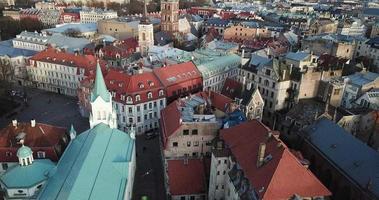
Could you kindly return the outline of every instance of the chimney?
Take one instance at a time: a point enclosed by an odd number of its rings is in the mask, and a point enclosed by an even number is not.
[[[294,65],[292,63],[290,66],[290,69],[289,73],[292,74],[292,72]]]
[[[258,168],[263,165],[264,157],[265,153],[266,145],[265,143],[260,143],[257,158],[257,168]]]
[[[15,119],[11,121],[13,122],[12,123],[13,127],[17,127],[17,120]]]
[[[286,70],[283,70],[282,73],[282,80],[285,80],[286,74]]]
[[[35,127],[36,123],[35,119],[32,119],[31,122],[31,127]]]

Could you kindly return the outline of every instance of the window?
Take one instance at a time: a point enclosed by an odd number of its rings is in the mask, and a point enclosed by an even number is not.
[[[149,105],[149,109],[152,109],[152,103],[150,101]]]
[[[162,90],[159,91],[159,96],[163,96],[164,95],[164,91]]]
[[[272,83],[272,88],[275,88],[275,82]]]
[[[45,152],[41,151],[38,151],[37,154],[37,158],[45,158]]]
[[[194,141],[194,146],[199,146],[199,141]]]
[[[181,200],[186,200],[186,198],[187,197],[183,196],[182,195]]]
[[[132,108],[130,106],[128,109],[129,113],[132,113]]]
[[[137,112],[140,112],[140,106],[137,106]]]
[[[130,124],[133,123],[133,118],[129,118],[129,122]]]
[[[2,163],[2,166],[3,170],[7,170],[8,168],[8,164],[6,163]]]
[[[271,72],[271,70],[267,69],[266,70],[265,74],[268,76],[270,76]]]
[[[12,156],[12,152],[6,152],[6,157],[8,157]]]
[[[136,95],[136,97],[135,95],[136,101],[140,101],[141,100],[140,95]]]
[[[147,110],[147,104],[144,104],[144,110]]]
[[[188,129],[184,129],[183,131],[183,135],[189,135],[189,130]]]
[[[173,147],[178,147],[178,142],[173,142]]]
[[[157,102],[155,101],[152,103],[154,104],[154,108],[158,107],[157,106]]]
[[[163,106],[163,100],[160,100],[160,106]]]
[[[198,130],[197,129],[193,129],[192,131],[192,135],[198,135]]]
[[[148,95],[148,99],[152,99],[153,97],[152,92],[149,92]]]
[[[191,142],[189,140],[187,143],[187,147],[190,147],[191,146]]]
[[[147,114],[144,115],[144,120],[147,120]]]
[[[141,121],[141,117],[139,115],[137,118],[137,122],[140,122]]]

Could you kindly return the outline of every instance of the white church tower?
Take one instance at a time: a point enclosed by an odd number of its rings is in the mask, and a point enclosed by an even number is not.
[[[147,12],[146,1],[144,1],[144,12],[143,17],[142,17],[138,26],[138,33],[139,35],[138,40],[140,51],[142,56],[146,56],[150,47],[152,47],[154,44],[154,36],[153,25],[150,21],[147,16]]]
[[[112,97],[110,93],[107,89],[105,83],[100,66],[99,61],[97,63],[95,83],[94,82],[94,87],[91,93],[91,111],[89,119],[90,124],[90,128],[92,128],[100,123],[108,124],[110,128],[117,128],[117,116],[112,103]]]

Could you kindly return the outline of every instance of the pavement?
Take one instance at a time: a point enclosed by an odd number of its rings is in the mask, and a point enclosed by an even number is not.
[[[162,154],[161,154],[159,137],[157,136],[152,139],[148,140],[144,139],[144,135],[139,135],[141,136],[137,136],[136,144],[137,154],[137,164],[135,178],[134,183],[133,200],[141,200],[142,196],[147,196],[149,200],[163,200],[167,199],[166,194],[164,180],[164,174],[162,160]]]
[[[79,110],[77,103],[77,99],[73,97],[70,97],[49,92],[32,88],[26,88],[28,101],[27,100],[28,106],[26,106],[22,103],[23,105],[11,112],[16,112],[18,113],[10,118],[5,117],[0,118],[0,128],[2,128],[9,124],[13,119],[17,119],[20,122],[28,122],[32,119],[35,119],[37,123],[42,123],[54,125],[56,126],[69,128],[73,123],[75,130],[76,128],[77,133],[81,133],[89,128],[89,122],[88,118],[85,118],[80,115]],[[15,97],[18,101],[22,102],[22,98]]]

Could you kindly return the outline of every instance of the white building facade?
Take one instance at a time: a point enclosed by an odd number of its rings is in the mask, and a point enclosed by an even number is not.
[[[93,9],[91,10],[84,10],[80,11],[80,17],[81,23],[95,23],[100,20],[105,19],[109,19],[116,18],[118,17],[117,12],[113,11],[101,10],[97,10]]]

